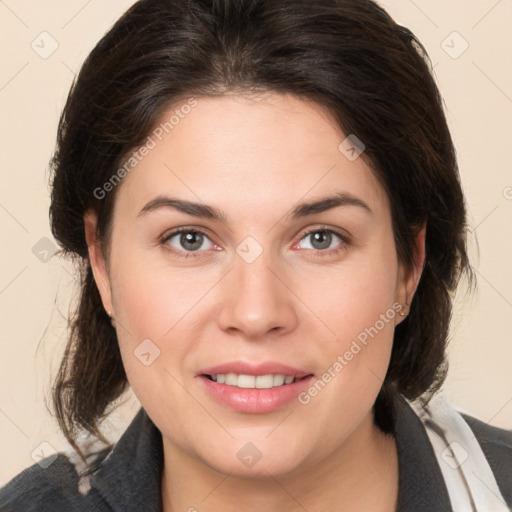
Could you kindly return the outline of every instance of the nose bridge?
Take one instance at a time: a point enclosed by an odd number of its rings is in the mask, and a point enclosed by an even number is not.
[[[264,248],[249,237],[237,246],[237,254],[235,255],[233,272],[231,272],[229,284],[222,299],[222,304],[219,319],[221,328],[225,330],[231,330],[235,329],[242,332],[248,337],[257,338],[272,330],[286,331],[294,327],[296,323],[296,318],[291,294],[275,273],[279,274],[278,266],[270,248]]]
[[[242,258],[238,258],[235,264],[235,274],[240,285],[239,290],[239,298],[249,302],[260,302],[268,304],[276,300],[276,294],[279,294],[278,286],[279,282],[271,271],[272,267],[277,266],[272,261],[270,254],[270,250],[268,250],[252,262],[248,262]]]

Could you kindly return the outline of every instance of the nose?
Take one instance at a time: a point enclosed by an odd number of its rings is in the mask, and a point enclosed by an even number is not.
[[[286,281],[282,266],[278,267],[271,262],[265,252],[250,264],[235,254],[234,268],[225,280],[222,292],[220,311],[218,313],[218,322],[221,329],[228,332],[242,334],[248,339],[255,340],[263,338],[267,335],[281,335],[294,329],[298,322],[294,301],[295,296]]]

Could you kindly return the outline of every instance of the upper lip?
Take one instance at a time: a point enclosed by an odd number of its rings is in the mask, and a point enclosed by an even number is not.
[[[214,375],[231,373],[258,376],[273,374],[289,376],[294,376],[297,380],[312,374],[311,372],[306,372],[290,366],[276,362],[265,362],[256,364],[242,361],[232,361],[206,368],[200,371],[197,375]]]

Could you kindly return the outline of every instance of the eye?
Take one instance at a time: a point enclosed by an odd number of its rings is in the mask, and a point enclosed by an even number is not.
[[[196,230],[188,229],[181,229],[171,233],[164,238],[163,243],[170,246],[178,252],[200,252],[203,250],[214,248],[213,242],[208,238],[206,234]]]
[[[300,242],[297,244],[299,248],[324,252],[332,252],[328,249],[334,249],[335,252],[344,248],[348,243],[345,237],[331,229],[319,229],[317,228],[308,232],[302,237]]]
[[[162,243],[178,257],[186,258],[199,256],[199,254],[193,254],[203,252],[209,249],[220,249],[210,239],[206,234],[196,229],[186,228],[181,228],[172,232],[163,238]],[[336,253],[346,248],[349,242],[345,236],[331,229],[321,228],[316,228],[305,233],[300,240],[296,247],[326,254],[331,254]]]

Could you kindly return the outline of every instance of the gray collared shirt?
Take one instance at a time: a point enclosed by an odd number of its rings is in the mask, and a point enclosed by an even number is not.
[[[0,512],[68,512],[72,511],[103,512],[162,512],[161,479],[163,464],[163,449],[161,433],[152,422],[145,411],[141,409],[110,453],[103,451],[98,464],[90,479],[90,490],[83,496],[78,490],[79,478],[73,465],[63,453],[46,469],[36,464],[25,470],[0,490]],[[397,445],[399,461],[399,490],[397,512],[452,512],[448,493],[440,469],[424,428],[419,419],[406,401],[400,398],[398,405],[394,433]],[[512,432],[490,426],[473,418],[464,416],[479,442],[493,472],[507,505],[512,508]],[[189,505],[201,511],[201,503]]]

